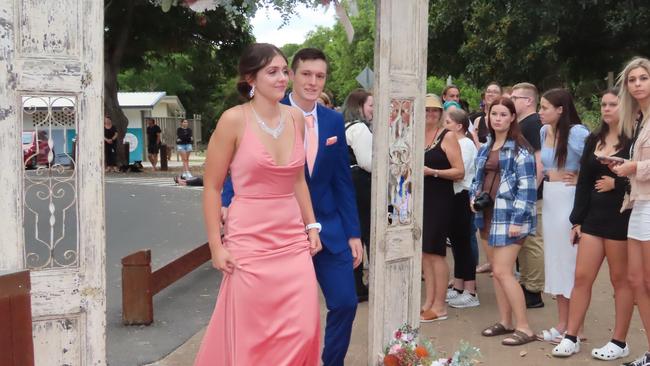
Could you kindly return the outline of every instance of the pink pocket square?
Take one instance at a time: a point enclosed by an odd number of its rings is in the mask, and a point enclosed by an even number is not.
[[[337,136],[334,136],[327,138],[326,142],[326,146],[329,146],[334,144],[337,143]]]

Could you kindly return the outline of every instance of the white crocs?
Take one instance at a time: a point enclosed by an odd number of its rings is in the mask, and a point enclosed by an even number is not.
[[[600,348],[594,348],[591,353],[592,357],[602,360],[608,361],[627,357],[630,353],[629,345],[628,347],[627,343],[625,348],[621,348],[612,342],[608,342],[606,345]]]
[[[575,343],[570,340],[564,337],[561,342],[552,350],[552,355],[556,357],[568,357],[579,352],[580,350],[580,339]]]

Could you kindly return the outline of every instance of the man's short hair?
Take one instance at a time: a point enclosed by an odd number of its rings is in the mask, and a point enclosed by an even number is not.
[[[539,95],[538,90],[534,84],[526,82],[522,82],[514,85],[512,88],[513,91],[518,89],[522,89],[530,91],[532,94],[533,100],[533,104],[537,105],[539,97]]]
[[[329,63],[327,58],[325,54],[322,50],[315,48],[303,48],[296,52],[292,59],[291,68],[295,73],[300,61],[315,60],[322,60],[326,63],[328,72],[329,70]]]

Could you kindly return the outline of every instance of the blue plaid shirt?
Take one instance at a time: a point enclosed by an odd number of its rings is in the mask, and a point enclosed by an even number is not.
[[[536,171],[534,155],[522,147],[517,148],[513,140],[508,139],[500,150],[499,155],[500,182],[494,204],[494,208],[488,241],[489,245],[497,247],[516,243],[527,236],[535,233],[536,225]],[[470,190],[470,198],[472,199],[481,192],[485,175],[485,167],[492,145],[492,141],[488,141],[479,151],[476,161],[476,174]],[[508,230],[510,225],[518,225],[522,227],[521,234],[517,237],[508,237]],[[476,226],[483,229],[484,223],[483,212],[478,212],[475,216]]]

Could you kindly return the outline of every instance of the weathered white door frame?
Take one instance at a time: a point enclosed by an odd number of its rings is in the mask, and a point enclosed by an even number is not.
[[[103,1],[91,0],[5,0],[0,2],[0,155],[2,162],[0,177],[0,269],[31,268],[33,323],[36,365],[105,365],[105,238],[103,162]],[[27,119],[36,119],[31,113],[39,113],[39,122],[30,127],[42,132],[52,154],[46,154],[51,166],[43,165],[38,170],[26,171],[23,166],[22,133]],[[69,160],[73,154],[77,157],[74,167],[63,168],[58,162],[57,155]],[[76,129],[77,153],[72,154],[69,132]],[[54,149],[55,143],[53,136],[55,128],[65,140]],[[37,219],[40,225],[24,225]],[[64,114],[68,123],[60,121]]]
[[[421,268],[421,247],[425,108],[424,101],[426,86],[428,0],[377,0],[376,15],[374,100],[372,205],[371,245],[369,323],[369,340],[368,365],[377,365],[378,355],[392,335],[394,330],[407,323],[414,327],[419,327]],[[389,216],[386,209],[391,204],[394,211]]]

